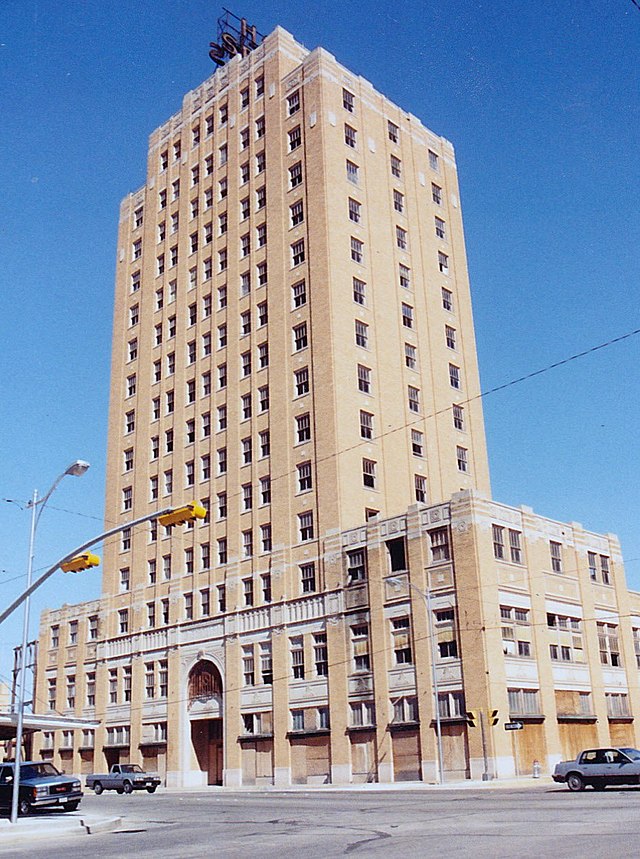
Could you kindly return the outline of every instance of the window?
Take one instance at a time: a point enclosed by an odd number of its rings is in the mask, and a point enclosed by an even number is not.
[[[350,147],[355,149],[357,145],[357,134],[356,129],[346,124],[345,123],[344,130],[344,140],[346,145]]]
[[[447,528],[440,528],[429,532],[431,553],[431,558],[433,563],[450,560],[449,536]]]
[[[406,230],[396,225],[396,243],[398,248],[405,250],[407,249],[408,238],[407,237],[408,235]]]
[[[259,432],[260,457],[263,459],[269,457],[270,453],[270,434],[269,430]]]
[[[262,173],[266,168],[266,157],[265,152],[261,152],[256,154],[256,174],[258,175]]]
[[[227,408],[225,404],[224,404],[217,407],[217,431],[223,431],[227,426]]]
[[[438,255],[438,261],[439,271],[444,274],[449,274],[449,256],[440,251],[439,250]]]
[[[129,613],[128,609],[118,610],[118,626],[120,634],[124,634],[128,633],[129,629]]]
[[[315,563],[306,563],[299,566],[302,593],[310,593],[316,590]]]
[[[271,483],[269,475],[264,477],[260,478],[260,501],[261,505],[267,505],[271,503]]]
[[[314,538],[313,511],[307,511],[298,515],[298,518],[300,541],[305,542]]]
[[[363,486],[367,488],[376,488],[376,462],[366,458],[362,458],[362,466]]]
[[[298,491],[302,492],[310,490],[312,487],[312,471],[311,462],[305,462],[297,465],[298,483]]]
[[[258,361],[260,369],[268,368],[269,362],[269,350],[268,343],[263,343],[258,345]]]
[[[402,617],[391,619],[391,627],[394,655],[396,665],[411,664],[412,660],[411,635],[410,630],[410,622],[408,617]]]
[[[411,433],[411,438],[412,452],[414,456],[421,457],[424,455],[424,437],[422,432],[412,428]]]
[[[562,572],[562,547],[560,543],[554,541],[550,541],[550,548],[551,568],[553,572],[560,573]]]
[[[461,389],[461,384],[460,369],[457,365],[449,364],[449,378],[451,387],[457,389]]]
[[[605,693],[605,695],[607,706],[607,713],[610,718],[623,717],[627,717],[631,715],[628,696],[626,693]]]
[[[357,368],[358,389],[364,393],[371,393],[371,369],[359,364]]]
[[[614,667],[619,667],[622,665],[618,635],[618,629],[617,625],[597,622],[597,630],[599,643],[600,661],[602,665],[610,665]]]
[[[226,363],[225,363],[218,366],[218,387],[221,389],[225,388],[227,383],[227,367]]]
[[[452,327],[446,324],[445,329],[445,339],[447,347],[451,349],[456,349],[456,330]]]
[[[290,188],[292,189],[302,184],[303,179],[302,166],[301,162],[298,162],[289,168],[290,182]]]
[[[133,491],[131,487],[127,487],[122,490],[122,506],[123,512],[131,511],[132,507]]]
[[[304,239],[300,239],[302,240],[297,241],[291,245],[291,249],[292,265],[295,266],[300,265],[305,259],[305,246]]]
[[[413,309],[409,304],[402,303],[402,318],[403,326],[410,329],[413,328]]]
[[[249,645],[247,646],[243,646],[242,651],[243,677],[243,686],[255,686],[255,669],[253,645]]]
[[[261,672],[262,683],[267,685],[272,684],[273,680],[272,655],[270,642],[260,642],[260,650]]]
[[[608,586],[611,582],[609,562],[609,557],[607,556],[600,555],[600,564],[602,583]]]
[[[349,198],[348,203],[348,209],[349,219],[353,222],[360,223],[361,219],[361,204],[353,198]]]
[[[253,556],[253,534],[251,530],[242,531],[242,558],[249,558]],[[245,580],[244,584],[245,586],[245,606],[253,605],[253,584],[252,580]],[[248,583],[251,587],[250,596],[250,602],[246,601],[249,597],[247,590]]]
[[[353,277],[352,281],[353,287],[353,300],[360,305],[364,305],[366,302],[366,283],[358,278]]]
[[[228,191],[228,182],[227,177],[224,177],[219,180],[218,186],[219,192],[219,199],[223,200],[227,197]]]
[[[439,157],[436,153],[431,150],[428,151],[429,164],[430,168],[435,171],[439,171]]]
[[[304,216],[303,201],[299,200],[290,206],[290,210],[291,226],[294,227],[298,225],[304,221]]]
[[[509,536],[510,558],[513,563],[522,563],[521,534],[521,532],[511,529],[509,529]]]
[[[250,234],[245,234],[240,238],[241,250],[241,256],[244,257],[248,256],[250,252],[251,246]]]
[[[258,247],[264,247],[267,242],[267,228],[266,224],[261,224],[256,227],[256,239]]]
[[[452,408],[453,423],[455,428],[459,430],[464,430],[464,410],[462,406],[457,405],[453,405]]]
[[[442,188],[433,182],[431,185],[432,194],[432,198],[433,202],[437,205],[442,205]]]
[[[264,78],[265,77],[261,76],[255,79],[255,89],[256,99],[262,97],[264,94]]]
[[[133,242],[132,247],[132,259],[134,260],[139,259],[142,255],[142,239],[138,239]]]
[[[305,322],[293,328],[294,351],[300,351],[308,347],[307,323]]]
[[[290,646],[292,670],[293,679],[305,679],[304,651],[303,640],[301,636],[290,639]],[[303,711],[293,711],[294,713],[298,712],[303,713]],[[304,724],[299,727],[303,728]]]
[[[128,342],[128,360],[131,361],[137,359],[138,349],[138,342],[136,338],[135,338]]]
[[[355,339],[356,345],[361,346],[359,347],[367,348],[368,344],[368,325],[364,323],[359,320],[355,320]]]
[[[596,561],[597,557],[594,552],[588,552],[588,562],[590,577],[591,581],[597,581],[597,570]]]
[[[350,247],[351,259],[356,262],[360,264],[363,262],[363,249],[364,245],[362,241],[354,237],[350,237]]]
[[[370,665],[368,624],[360,624],[355,626],[351,627],[351,638],[353,662],[353,671],[357,672],[370,671]],[[351,704],[351,706],[360,706]]]
[[[131,275],[131,293],[138,291],[140,288],[140,283],[141,275],[138,270]]]
[[[405,343],[405,365],[410,369],[416,369],[417,365],[417,351],[416,347],[409,343]]]
[[[372,439],[373,435],[373,414],[364,410],[360,410],[360,437],[366,439]]]
[[[388,136],[389,140],[394,143],[398,143],[399,137],[399,127],[391,121],[387,121]]]
[[[400,192],[394,189],[393,196],[394,210],[402,214],[404,211],[404,195]]]
[[[346,175],[348,180],[353,184],[358,185],[359,183],[359,168],[356,164],[349,160],[346,160]]]
[[[297,442],[302,443],[311,440],[311,433],[310,416],[307,412],[306,414],[295,417],[296,425]]]
[[[249,91],[249,86],[243,88],[240,92],[240,105],[241,111],[248,107],[250,98]]]
[[[258,286],[263,286],[267,284],[267,280],[268,276],[267,273],[267,261],[263,261],[258,263],[256,268],[257,272],[258,282]]]
[[[347,573],[349,584],[366,580],[367,576],[367,561],[365,549],[347,551]]]
[[[165,452],[170,454],[173,450],[174,446],[174,434],[173,429],[165,430]]]
[[[241,441],[242,451],[242,465],[251,464],[252,460],[252,442],[251,438],[246,438]]]
[[[390,159],[391,174],[397,178],[401,178],[402,172],[402,167],[401,160],[395,156],[391,154]]]
[[[184,593],[184,614],[185,620],[189,621],[193,619],[193,593]]]
[[[442,305],[444,309],[448,311],[452,311],[453,307],[453,295],[451,291],[443,287],[441,290],[442,301]]]
[[[208,617],[210,614],[210,592],[209,588],[205,588],[200,591],[200,611],[201,617]]]
[[[245,335],[250,333],[251,329],[251,311],[244,311],[241,315],[240,320],[241,326],[240,324],[241,335]]]
[[[242,371],[242,376],[245,377],[249,376],[251,374],[252,368],[251,352],[250,351],[242,353],[241,357]]]
[[[427,481],[424,476],[415,474],[414,478],[415,500],[420,503],[427,503]]]
[[[297,126],[288,132],[289,144],[289,151],[293,151],[301,145],[302,141],[301,126]]]
[[[217,450],[218,468],[218,474],[222,474],[226,473],[227,469],[227,452],[226,448],[221,448]]]
[[[179,197],[180,191],[180,180],[176,179],[171,185],[172,191],[172,201],[176,201]]]
[[[457,445],[456,450],[457,467],[460,472],[468,472],[469,469],[468,464],[468,450],[465,448]]]
[[[419,398],[420,394],[419,389],[413,386],[408,386],[408,406],[410,410],[416,413],[420,412],[420,403]]]
[[[308,367],[304,367],[294,373],[296,396],[301,396],[308,393],[310,388],[309,383],[309,372]]]
[[[265,135],[266,126],[265,125],[265,117],[263,116],[258,118],[255,122],[256,130],[256,138],[259,139],[263,138]]]
[[[270,552],[272,548],[271,524],[265,524],[260,526],[261,542],[261,551],[264,553]],[[263,576],[263,598],[264,602],[271,602],[271,585],[270,576]],[[267,578],[268,580],[268,588],[266,582]]]
[[[343,87],[342,93],[343,99],[343,105],[344,109],[353,114],[355,107],[355,98],[353,94],[349,91]]]
[[[269,408],[269,386],[261,386],[258,390],[258,397],[260,412],[266,412]]]
[[[243,510],[246,511],[251,510],[253,505],[253,488],[251,483],[242,485],[243,506]]]
[[[303,280],[292,285],[292,302],[294,308],[300,307],[306,304],[307,298],[305,281]]]
[[[219,538],[217,541],[218,565],[225,565],[227,562],[227,538]],[[222,612],[225,609],[221,609]]]
[[[438,238],[442,239],[446,239],[446,226],[444,221],[440,218],[436,216],[435,219],[435,234]]]
[[[269,320],[269,309],[266,301],[261,301],[256,308],[258,312],[258,328],[262,328],[263,325],[266,325]]]

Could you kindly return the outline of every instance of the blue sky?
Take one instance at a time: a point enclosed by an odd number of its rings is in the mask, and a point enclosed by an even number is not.
[[[267,34],[279,23],[310,49],[319,45],[456,146],[483,390],[489,389],[639,328],[639,87],[640,10],[629,0],[587,0],[537,4],[515,0],[436,2],[244,2],[234,9]],[[215,71],[207,53],[221,8],[204,1],[4,0],[0,13],[0,83],[3,108],[0,138],[0,306],[4,347],[0,353],[0,498],[26,502],[35,487],[43,491],[77,457],[88,459],[93,467],[83,478],[65,478],[41,520],[34,566],[40,569],[102,529],[112,303],[119,199],[144,183],[148,134],[180,108],[182,95]],[[638,446],[640,336],[635,336],[484,399],[494,497],[508,504],[526,504],[545,515],[620,534],[631,586],[640,590],[640,474]],[[30,513],[23,506],[0,501],[0,603],[9,602],[24,586]],[[56,574],[33,600],[31,632],[35,634],[40,609],[99,595],[100,573],[72,577]],[[21,615],[0,628],[0,678],[10,673],[10,648],[21,639]]]

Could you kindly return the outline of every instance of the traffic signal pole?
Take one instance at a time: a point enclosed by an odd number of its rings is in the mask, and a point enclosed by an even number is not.
[[[482,708],[479,713],[480,718],[481,736],[484,767],[484,771],[482,775],[482,781],[487,781],[492,779],[492,775],[489,773],[486,728],[485,712]]]

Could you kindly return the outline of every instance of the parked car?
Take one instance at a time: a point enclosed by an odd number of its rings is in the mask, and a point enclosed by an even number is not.
[[[82,798],[81,782],[77,779],[59,772],[51,763],[29,761],[20,764],[20,780],[18,800],[18,814],[25,815],[35,808],[48,807],[61,807],[65,812],[76,811]],[[14,763],[2,763],[0,767],[0,807],[11,809],[15,769]]]
[[[640,784],[640,751],[633,748],[621,747],[623,748],[601,748],[582,751],[574,761],[565,761],[557,764],[552,775],[553,780],[558,783],[566,783],[571,791],[582,791],[588,784],[596,790],[604,790],[607,785]]]
[[[138,764],[116,764],[111,766],[109,774],[90,774],[85,777],[85,786],[94,790],[97,795],[101,794],[104,790],[115,790],[119,793],[131,793],[135,790],[145,790],[150,793],[154,793],[161,780],[157,775],[144,772]]]

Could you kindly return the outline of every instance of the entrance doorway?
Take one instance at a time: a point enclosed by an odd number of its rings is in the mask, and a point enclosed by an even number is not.
[[[223,756],[222,719],[199,719],[191,722],[191,737],[199,768],[207,776],[207,785],[222,785],[223,779]]]

